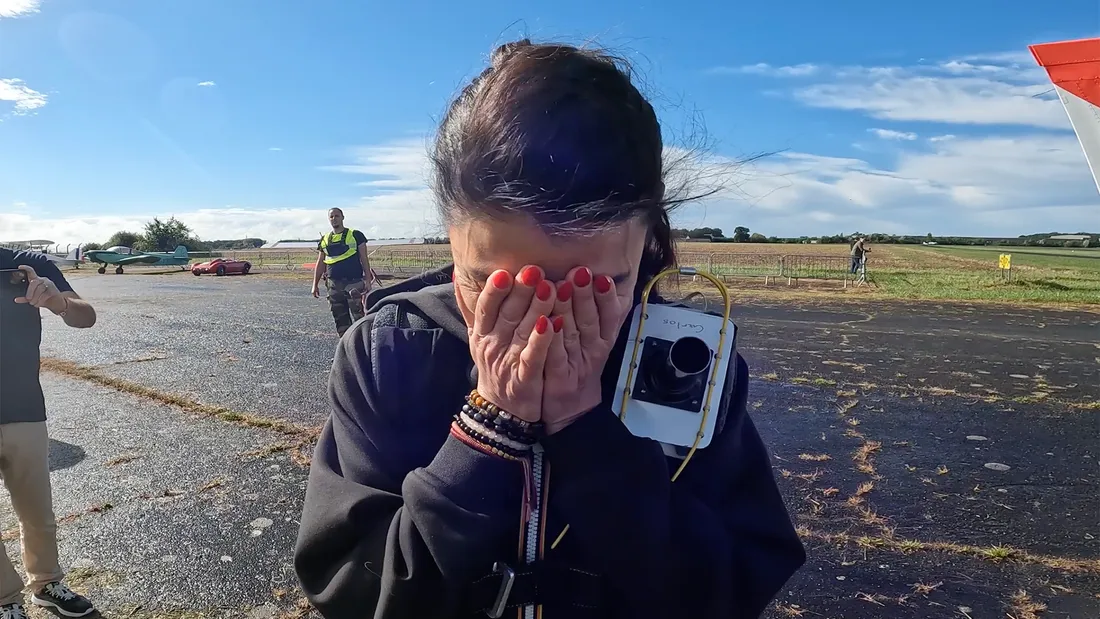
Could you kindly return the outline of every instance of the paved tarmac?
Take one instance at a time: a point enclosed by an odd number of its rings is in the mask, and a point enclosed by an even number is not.
[[[774,456],[779,484],[804,533],[811,560],[783,592],[768,617],[1006,617],[1020,591],[1048,606],[1046,616],[1088,619],[1100,616],[1100,506],[1097,465],[1100,454],[1100,394],[1100,318],[1096,314],[947,304],[793,304],[756,301],[735,307],[739,348],[752,367],[751,412]],[[101,313],[96,328],[76,332],[47,317],[43,355],[81,364],[67,373],[47,372],[43,380],[51,413],[53,479],[64,563],[74,568],[73,584],[90,592],[108,617],[293,617],[299,596],[289,561],[307,472],[289,452],[272,448],[287,437],[264,427],[247,427],[204,416],[197,404],[218,406],[264,419],[314,427],[325,420],[327,372],[336,340],[326,302],[310,298],[306,281],[264,276],[195,278],[183,275],[74,276],[73,284]],[[183,409],[104,386],[132,384],[183,397]],[[11,538],[15,517],[0,498],[0,525]],[[17,541],[8,541],[9,555],[17,559]]]

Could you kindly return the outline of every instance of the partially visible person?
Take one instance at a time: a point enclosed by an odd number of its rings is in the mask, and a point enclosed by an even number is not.
[[[307,597],[326,619],[453,619],[490,616],[584,619],[748,619],[759,617],[806,558],[775,480],[770,455],[747,410],[749,367],[740,355],[731,356],[724,393],[715,396],[716,434],[672,483],[680,458],[666,456],[659,442],[633,435],[610,408],[631,332],[628,319],[649,279],[676,262],[668,210],[681,200],[666,188],[661,129],[653,108],[616,60],[597,51],[521,41],[496,49],[486,70],[463,90],[444,117],[433,152],[434,192],[450,239],[454,265],[372,295],[371,313],[340,341],[328,384],[332,412],[322,430],[311,467],[293,564]]]
[[[43,309],[59,317],[70,327],[87,328],[96,324],[96,314],[92,306],[77,295],[54,263],[42,254],[0,248],[0,278],[24,277],[27,283],[25,295],[0,299],[0,378],[0,472],[20,524],[22,559],[29,578],[28,584],[16,573],[6,552],[0,554],[0,617],[7,619],[28,619],[24,606],[24,589],[29,587],[32,603],[66,617],[84,617],[96,611],[91,602],[68,588],[63,582],[65,573],[60,566],[48,460],[49,443],[44,395],[39,376]]]
[[[850,249],[851,261],[850,273],[854,274],[858,273],[863,264],[866,254],[871,251],[866,245],[866,237],[859,237],[852,245]]]
[[[327,278],[329,291],[328,300],[338,333],[341,337],[352,324],[364,316],[363,298],[370,290],[372,280],[367,247],[367,238],[362,232],[344,227],[344,214],[340,208],[332,208],[327,213],[333,231],[322,238],[318,246],[319,255],[315,268],[311,293],[316,298],[320,296],[319,286],[323,275]]]

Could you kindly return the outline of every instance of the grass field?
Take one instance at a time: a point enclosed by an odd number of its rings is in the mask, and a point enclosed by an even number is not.
[[[1011,254],[1014,267],[1042,268],[1080,270],[1100,270],[1100,248],[1089,248],[1019,247],[1014,248],[994,247],[928,247],[923,249],[934,254],[941,254],[995,264],[1000,254]]]
[[[1100,304],[1100,252],[1049,248],[1000,248],[881,246],[882,253],[892,257],[879,266],[877,259],[870,263],[871,276],[880,294],[897,298],[955,300],[978,300],[1067,304]],[[998,267],[998,256],[1004,252],[1012,255],[1011,278],[1006,279]]]
[[[681,265],[703,269],[728,280],[732,289],[748,294],[788,295],[795,291],[812,290],[817,293],[892,299],[980,301],[1058,305],[1100,305],[1100,249],[1080,249],[1029,247],[1012,248],[892,245],[872,245],[867,270],[870,287],[852,288],[852,276],[848,274],[849,250],[846,245],[723,244],[687,242],[678,245]],[[450,246],[441,245],[379,247],[372,253],[371,262],[377,272],[405,277],[450,262]],[[299,271],[316,257],[312,251],[235,252],[232,256],[269,268]],[[1000,253],[1012,254],[1011,278],[1005,278],[997,266]],[[788,282],[797,282],[798,288],[787,287]]]

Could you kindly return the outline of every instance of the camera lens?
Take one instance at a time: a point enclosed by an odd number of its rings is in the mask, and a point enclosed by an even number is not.
[[[711,366],[713,354],[707,343],[698,337],[690,336],[673,341],[654,338],[647,339],[647,350],[640,365],[641,382],[643,386],[634,397],[656,404],[697,412],[706,387],[706,370]]]
[[[672,346],[669,353],[669,363],[677,378],[683,378],[696,375],[706,370],[711,361],[711,351],[704,341],[696,337],[684,337],[676,341]]]

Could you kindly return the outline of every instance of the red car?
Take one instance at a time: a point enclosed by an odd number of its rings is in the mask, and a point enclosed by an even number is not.
[[[246,275],[250,272],[251,265],[249,262],[241,260],[218,258],[209,261],[195,264],[191,266],[191,272],[196,276],[213,273],[219,276],[236,273]]]

